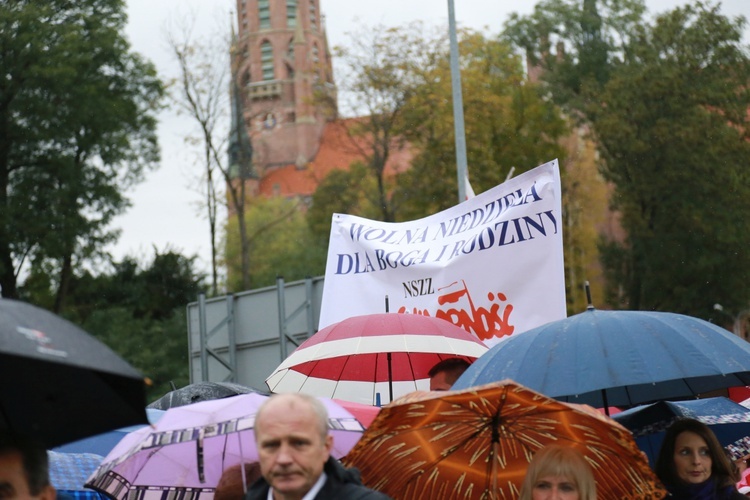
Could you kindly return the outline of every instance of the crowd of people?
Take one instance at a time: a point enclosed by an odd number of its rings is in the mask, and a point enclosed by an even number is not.
[[[244,499],[376,499],[389,497],[362,486],[357,469],[346,469],[330,456],[332,438],[327,432],[325,409],[316,398],[302,394],[274,395],[257,413],[255,429],[259,458],[259,477],[249,489]],[[654,470],[674,500],[732,500],[748,498],[737,490],[738,472],[713,433],[705,424],[693,419],[679,419],[668,430]],[[597,500],[597,493],[593,471],[583,455],[574,448],[561,445],[549,445],[537,451],[530,463],[519,494],[519,500]],[[216,497],[231,499],[224,496],[224,487],[218,487]],[[226,473],[236,478],[237,470]]]
[[[391,497],[363,485],[357,469],[345,467],[331,456],[333,437],[329,434],[327,410],[317,398],[304,394],[278,394],[270,397],[257,412],[254,425],[258,462],[239,465],[226,470],[214,493],[217,500],[325,500],[387,499]],[[738,500],[747,498],[738,488],[740,470],[737,465],[745,463],[743,458],[734,463],[709,427],[698,420],[682,418],[673,423],[667,430],[654,470],[673,500]],[[597,500],[597,488],[592,468],[583,455],[573,447],[557,444],[544,447],[537,451],[530,462],[519,495],[520,500]],[[0,499],[31,499],[52,500],[57,496],[54,487],[50,484],[48,458],[45,450],[29,439],[5,431],[0,434]],[[448,360],[440,363],[430,372],[431,390],[446,390],[469,364]]]

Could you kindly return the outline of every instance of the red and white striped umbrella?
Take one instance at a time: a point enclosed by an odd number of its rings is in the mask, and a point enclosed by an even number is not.
[[[459,357],[471,362],[489,349],[485,344],[461,328],[443,319],[411,314],[383,313],[351,317],[322,329],[304,342],[265,380],[271,391],[277,393],[300,392],[372,405],[377,403],[379,393],[383,405],[390,401],[391,387],[393,399],[413,391],[429,389],[428,371],[438,362],[446,358]]]

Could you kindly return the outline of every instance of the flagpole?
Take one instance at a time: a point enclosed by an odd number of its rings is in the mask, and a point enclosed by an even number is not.
[[[453,106],[455,143],[456,151],[457,168],[458,190],[458,201],[460,203],[466,200],[466,189],[467,167],[466,146],[462,95],[460,75],[460,71],[458,63],[458,48],[455,17],[454,0],[448,0],[449,20],[450,56],[450,60]]]

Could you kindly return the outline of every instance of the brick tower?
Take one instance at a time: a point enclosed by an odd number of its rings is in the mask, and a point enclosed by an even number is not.
[[[320,8],[320,0],[237,0],[238,31],[235,43],[233,66],[238,89],[239,106],[252,144],[252,160],[254,175],[262,179],[270,170],[293,164],[300,169],[305,168],[318,152],[325,124],[336,117],[336,89],[333,79],[331,59]]]

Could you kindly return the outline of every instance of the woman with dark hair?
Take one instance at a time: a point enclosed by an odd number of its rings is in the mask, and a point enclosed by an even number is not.
[[[655,466],[655,472],[670,494],[670,498],[677,500],[746,500],[746,498],[736,490],[737,474],[714,434],[709,427],[699,421],[685,418],[677,420],[667,430]]]

